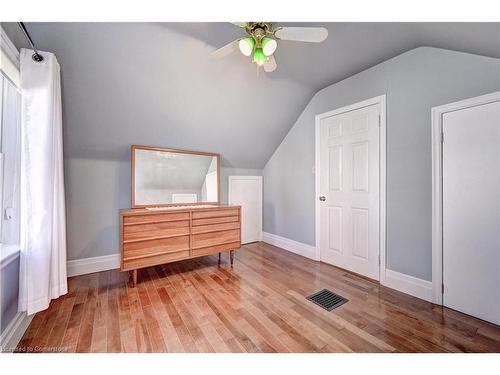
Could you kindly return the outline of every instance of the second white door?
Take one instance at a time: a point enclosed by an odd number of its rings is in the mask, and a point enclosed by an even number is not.
[[[320,249],[321,261],[346,269],[373,279],[379,280],[379,182],[379,136],[380,104],[376,104],[322,118],[320,122],[320,198],[320,236]]]
[[[442,157],[443,179],[443,224],[443,305],[485,320],[500,325],[500,100],[445,113],[442,118],[442,129],[444,137]]]
[[[260,241],[262,236],[262,176],[229,176],[229,183],[228,200],[229,204],[241,205],[241,241],[243,244],[253,242]]]

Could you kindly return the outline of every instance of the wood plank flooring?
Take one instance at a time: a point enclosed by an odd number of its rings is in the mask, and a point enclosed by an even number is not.
[[[127,274],[115,270],[69,278],[69,293],[52,302],[47,310],[36,314],[17,348],[17,352],[287,352],[500,352],[500,328],[451,310],[446,309],[381,286],[374,282],[337,268],[309,260],[263,242],[243,246],[236,254],[234,268],[229,267],[228,254],[224,254],[220,265],[215,255],[140,270],[137,288],[127,287]],[[349,302],[331,312],[322,309],[305,299],[305,296],[326,287],[347,298]]]

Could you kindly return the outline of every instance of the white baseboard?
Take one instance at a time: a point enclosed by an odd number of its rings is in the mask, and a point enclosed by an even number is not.
[[[26,312],[18,312],[3,332],[0,337],[0,352],[5,353],[13,352],[17,346],[29,325],[34,316],[35,315],[27,315]]]
[[[92,273],[114,269],[120,268],[120,254],[113,254],[111,255],[101,256],[97,257],[80,259],[76,260],[71,260],[67,262],[67,276],[69,277]]]
[[[310,259],[316,260],[316,247],[309,245],[286,238],[274,234],[263,232],[262,235],[262,241],[281,248],[299,255],[306,257]]]
[[[430,302],[434,303],[433,285],[432,282],[401,273],[388,269],[385,270],[385,276],[380,281],[382,285]]]

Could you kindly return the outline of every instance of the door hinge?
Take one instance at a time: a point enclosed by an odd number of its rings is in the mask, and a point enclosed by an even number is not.
[[[381,127],[381,116],[379,113],[378,118],[378,126]]]
[[[441,143],[444,143],[444,132],[441,132]]]
[[[378,259],[378,263],[380,267],[381,264],[381,258],[379,254]]]
[[[442,283],[442,289],[441,287],[442,291],[442,294],[444,294],[444,283]]]

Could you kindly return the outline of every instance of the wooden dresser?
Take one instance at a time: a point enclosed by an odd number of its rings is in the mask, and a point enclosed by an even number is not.
[[[230,252],[231,266],[234,259],[234,250],[241,248],[241,206],[214,205],[209,207],[205,206],[197,207],[189,206],[185,208],[181,207],[166,207],[159,210],[137,209],[126,209],[120,211],[120,233],[121,271],[131,271],[131,286],[135,286],[137,282],[137,269],[216,253],[226,251]]]

